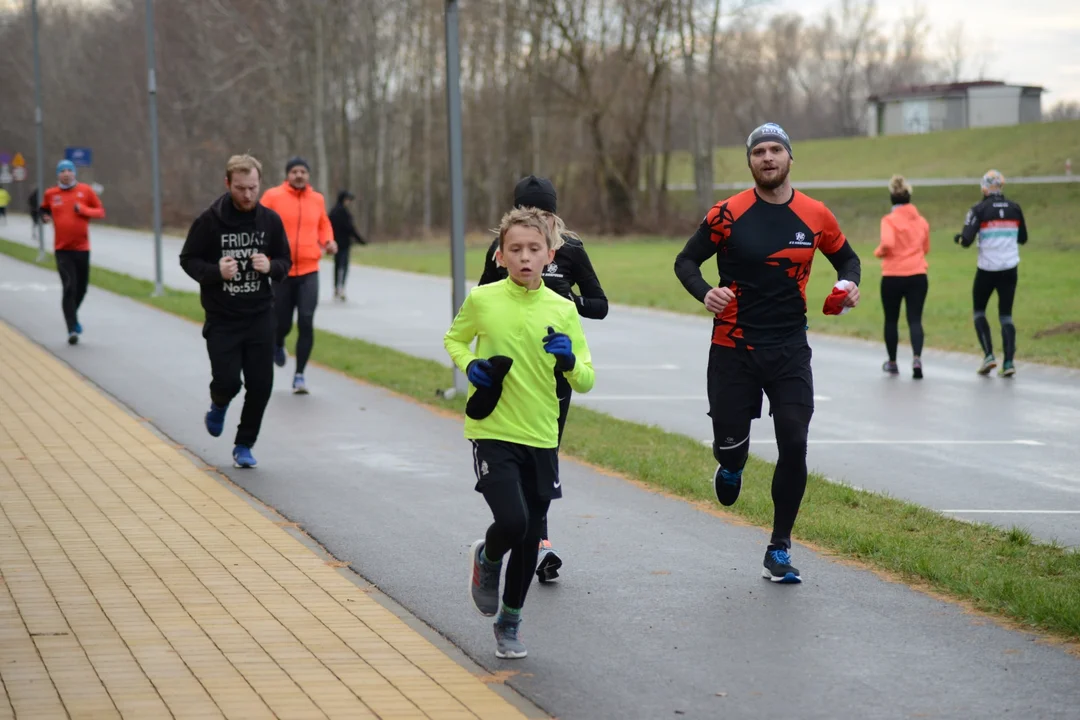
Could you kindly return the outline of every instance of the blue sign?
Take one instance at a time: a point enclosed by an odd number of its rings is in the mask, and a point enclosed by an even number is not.
[[[69,160],[77,166],[84,166],[89,167],[92,163],[92,152],[90,148],[80,147],[69,147],[65,149],[65,159]]]
[[[12,154],[8,151],[0,151],[0,165],[10,165],[13,159]]]

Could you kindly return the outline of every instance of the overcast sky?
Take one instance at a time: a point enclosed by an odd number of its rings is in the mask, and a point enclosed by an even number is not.
[[[959,21],[963,21],[972,56],[980,55],[986,58],[986,78],[1021,84],[1040,85],[1048,89],[1043,98],[1044,111],[1059,100],[1080,101],[1080,0],[980,0],[976,2],[957,0],[925,0],[922,5],[934,30],[933,40],[927,44],[932,52],[941,34]],[[796,12],[812,20],[827,10],[839,6],[838,0],[771,0],[766,6],[769,11]],[[885,21],[892,22],[909,12],[915,4],[911,0],[895,0],[891,2],[878,2],[878,15]],[[965,70],[973,79],[978,70],[973,62]]]

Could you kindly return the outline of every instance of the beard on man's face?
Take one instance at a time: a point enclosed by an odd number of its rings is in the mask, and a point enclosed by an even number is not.
[[[787,179],[790,171],[791,164],[790,160],[783,163],[778,163],[769,168],[768,174],[764,169],[757,169],[752,166],[751,169],[756,185],[763,190],[773,190],[782,186]]]

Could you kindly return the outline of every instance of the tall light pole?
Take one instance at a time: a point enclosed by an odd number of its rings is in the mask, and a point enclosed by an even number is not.
[[[157,92],[155,63],[155,55],[153,9],[153,0],[146,0],[146,35],[149,103],[149,116],[151,129],[153,214],[155,265],[155,288],[151,296],[163,296],[162,231],[158,130],[156,96]]]
[[[464,200],[463,193],[462,144],[458,4],[457,0],[446,0],[445,11],[446,79],[448,109],[448,135],[450,176],[451,221],[452,298],[452,317],[456,315],[465,298]],[[467,388],[466,379],[459,369],[454,367],[454,389],[457,394],[464,394]]]
[[[43,114],[42,110],[38,23],[37,0],[31,0],[33,59],[33,66],[35,93],[36,165],[38,202],[39,206],[44,194],[44,159],[43,136]],[[37,259],[39,263],[45,259],[43,222],[38,222],[35,227],[39,251]]]

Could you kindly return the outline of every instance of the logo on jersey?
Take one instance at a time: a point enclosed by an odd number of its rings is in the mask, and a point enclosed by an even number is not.
[[[558,272],[558,266],[556,263],[552,263],[545,268],[545,272],[553,274]]]
[[[795,239],[789,242],[789,246],[800,247],[813,247],[813,239],[808,239],[805,233],[800,231],[795,234]]]

